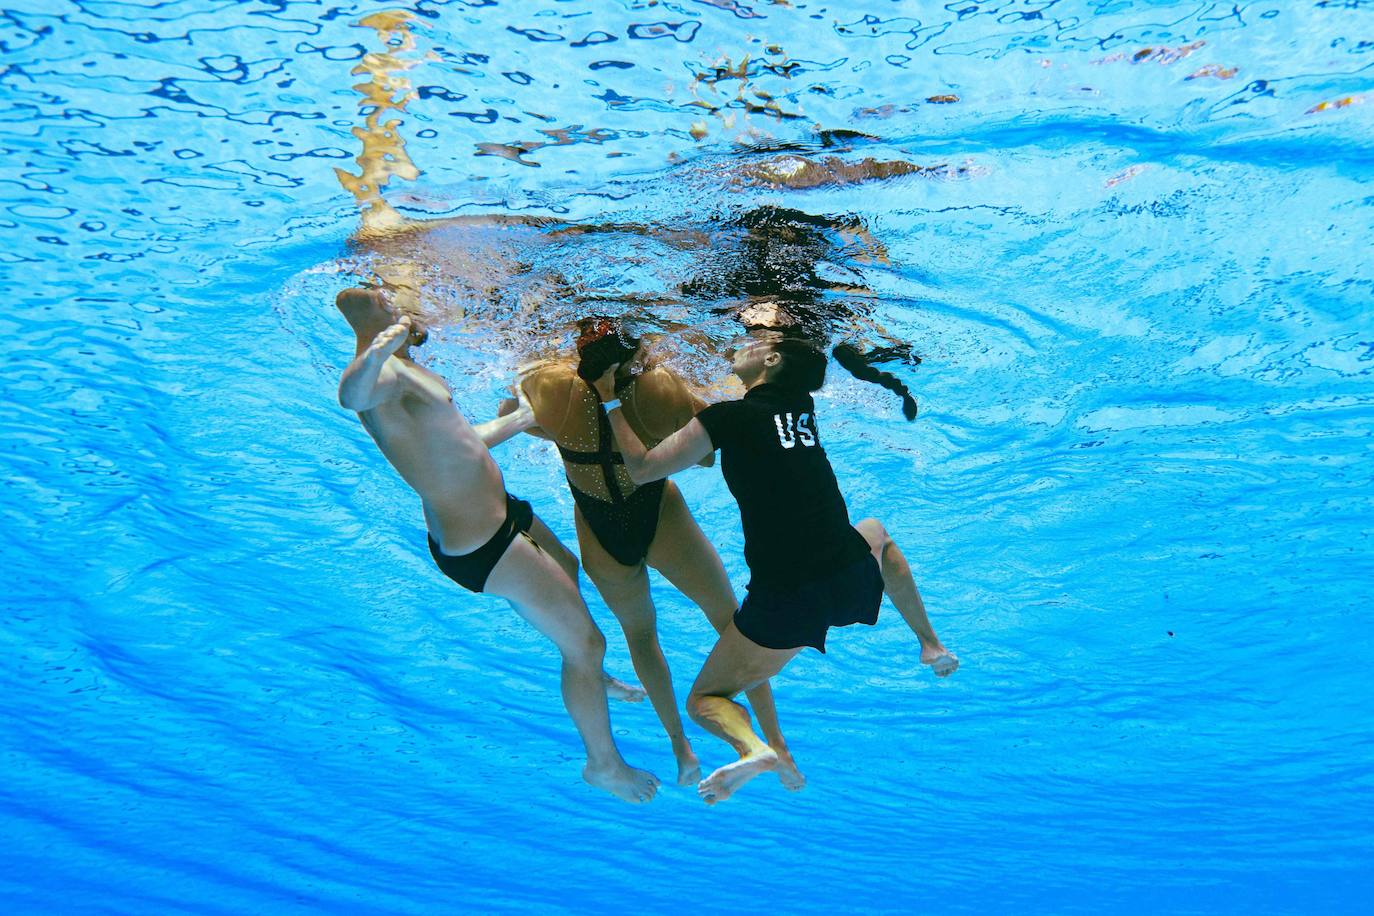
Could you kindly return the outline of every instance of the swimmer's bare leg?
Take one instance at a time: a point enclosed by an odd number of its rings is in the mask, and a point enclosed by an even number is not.
[[[636,567],[624,567],[604,549],[579,509],[574,509],[577,531],[588,574],[621,625],[636,673],[646,688],[655,710],[669,737],[678,768],[678,785],[693,785],[700,780],[700,762],[687,739],[678,707],[670,670],[659,643],[656,621],[656,611],[650,596],[648,576],[642,563]]]
[[[675,483],[669,481],[666,487],[656,536],[649,552],[648,561],[677,589],[701,608],[719,635],[728,626],[738,605],[726,571],[717,553],[692,516]],[[766,741],[779,757],[775,771],[784,787],[792,791],[800,790],[806,783],[791,754],[780,727],[770,683],[765,682],[747,690],[746,695]]]
[[[907,561],[881,522],[874,518],[865,518],[855,525],[868,542],[873,554],[880,564],[886,593],[917,637],[921,646],[921,663],[930,665],[937,677],[947,677],[959,667],[958,657],[945,648],[935,633],[926,613],[924,605]]]
[[[732,622],[722,634],[708,658],[689,695],[688,710],[694,720],[704,728],[731,745],[740,756],[739,760],[716,770],[698,785],[698,793],[707,804],[714,804],[729,797],[748,781],[763,772],[777,769],[779,755],[751,730],[748,710],[731,699],[743,690],[762,683],[777,674],[801,649],[774,650],[759,646],[741,634]]]
[[[529,530],[530,536],[540,548],[557,562],[580,592],[579,565],[577,557],[561,543],[551,530],[536,514]],[[626,683],[612,676],[608,673],[602,672],[606,693],[609,698],[625,702],[642,702],[647,695],[639,686]]]
[[[519,614],[556,645],[562,658],[562,692],[564,704],[587,750],[587,763],[582,774],[586,782],[630,802],[641,803],[654,798],[659,781],[649,772],[628,766],[622,758],[612,736],[603,677],[605,641],[572,582],[561,567],[529,538],[517,537],[489,575],[484,591],[508,600]]]

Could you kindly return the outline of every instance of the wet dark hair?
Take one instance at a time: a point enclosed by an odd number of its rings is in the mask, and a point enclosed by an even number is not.
[[[837,234],[862,227],[862,222],[855,217],[819,215],[787,207],[759,206],[732,217],[725,225],[745,233],[722,252],[713,252],[712,270],[682,285],[684,294],[712,298],[769,297],[792,321],[776,329],[791,338],[805,339],[821,355],[835,337],[861,313],[850,300],[827,295],[828,282],[815,269],[820,262],[833,261],[841,252]],[[831,352],[838,364],[861,381],[876,384],[900,396],[904,416],[911,421],[917,416],[917,404],[906,385],[893,374],[876,367],[878,363],[899,361],[916,366],[921,360],[907,343],[863,351],[850,342],[840,342]],[[719,315],[739,310],[736,303],[711,309]]]
[[[816,265],[837,249],[827,232],[846,227],[846,223],[784,207],[762,206],[746,211],[723,224],[740,234],[728,248],[712,252],[711,269],[681,285],[685,295],[709,299],[774,296],[793,304],[814,303],[827,284],[816,272]]]
[[[771,342],[772,350],[780,354],[782,359],[769,378],[769,383],[810,393],[820,389],[824,384],[827,362],[824,352],[809,341],[795,336],[787,336]]]
[[[600,316],[591,316],[580,320],[577,325],[580,334],[577,343],[580,358],[576,374],[586,382],[593,382],[601,376],[613,365],[626,362],[634,356],[640,346],[640,339],[630,335],[619,320]]]
[[[873,383],[897,394],[901,397],[903,414],[908,421],[914,420],[918,412],[918,405],[906,385],[890,373],[876,368],[872,364],[872,354],[863,354],[854,345],[842,342],[833,349],[832,354],[838,363],[855,377],[863,381]]]

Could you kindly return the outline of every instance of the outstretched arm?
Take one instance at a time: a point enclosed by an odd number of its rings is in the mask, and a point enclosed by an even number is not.
[[[405,344],[410,334],[410,318],[404,315],[399,321],[380,332],[366,350],[356,356],[343,373],[338,392],[340,404],[347,409],[360,412],[374,408],[394,396],[397,389],[396,373],[387,366],[388,358]]]
[[[498,417],[503,417],[516,411],[520,408],[520,402],[515,398],[506,398],[499,401],[498,412]],[[552,441],[552,437],[539,425],[536,417],[532,425],[523,431],[534,437]]]
[[[686,425],[651,449],[646,449],[618,406],[609,413],[613,433],[631,479],[641,485],[665,478],[700,462],[714,452],[714,446],[704,426],[694,417]],[[604,402],[614,399],[614,373],[617,366],[611,366],[595,385]]]
[[[535,418],[524,392],[517,386],[518,405],[511,411],[503,413],[495,419],[475,426],[474,430],[489,449],[496,446],[518,434],[535,426]]]

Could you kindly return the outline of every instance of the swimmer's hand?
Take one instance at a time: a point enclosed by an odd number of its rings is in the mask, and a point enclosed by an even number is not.
[[[938,677],[946,677],[952,674],[959,667],[959,659],[941,645],[922,646],[921,662],[932,667],[933,673]]]
[[[514,413],[522,424],[522,431],[528,431],[537,425],[531,404],[522,386],[516,383],[515,388],[517,405]]]
[[[410,317],[403,317],[379,333],[368,346],[346,368],[341,379],[338,393],[340,404],[348,409],[360,412],[372,409],[396,396],[398,391],[396,372],[387,365],[388,358],[402,348],[411,337]]]
[[[519,398],[504,398],[498,404],[498,418],[509,418],[519,425],[521,431],[548,438],[547,434],[538,427],[531,407],[521,391]]]
[[[505,399],[498,404],[498,415],[496,419],[472,427],[478,436],[488,448],[492,448],[518,434],[532,429],[536,424],[535,416],[527,399],[517,385],[518,399]]]
[[[609,366],[605,372],[595,381],[593,386],[603,402],[615,399],[615,374],[621,364],[617,363]]]

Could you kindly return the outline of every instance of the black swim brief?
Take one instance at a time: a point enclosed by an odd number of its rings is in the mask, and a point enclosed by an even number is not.
[[[444,554],[433,537],[429,537],[430,552],[441,571],[464,588],[475,593],[481,593],[492,570],[518,535],[527,533],[532,524],[534,515],[530,503],[506,493],[506,517],[499,529],[483,546],[472,552],[459,556]]]
[[[819,579],[791,586],[752,587],[733,619],[739,632],[758,645],[772,649],[787,649],[810,646],[824,653],[827,629],[861,623],[872,626],[876,623],[883,594],[883,581],[877,561],[870,553],[859,560]]]
[[[620,565],[637,567],[645,558],[656,533],[666,481],[660,480],[639,487],[628,496],[613,502],[600,499],[585,493],[568,481],[575,501],[588,525],[602,546]]]

